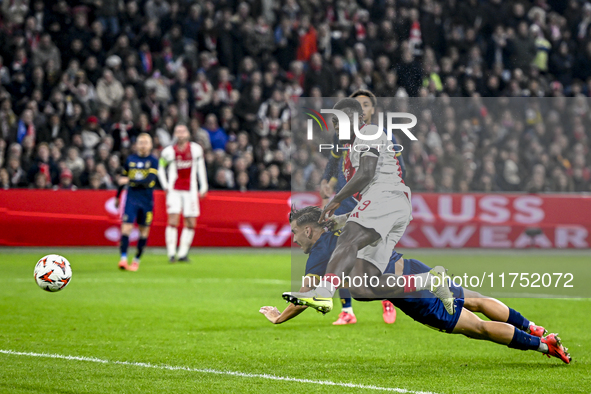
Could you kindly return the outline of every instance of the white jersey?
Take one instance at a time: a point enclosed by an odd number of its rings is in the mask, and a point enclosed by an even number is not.
[[[393,142],[387,139],[386,133],[382,130],[378,138],[373,140],[367,140],[356,137],[351,147],[350,152],[345,159],[344,167],[347,182],[351,179],[355,172],[359,167],[361,157],[366,156],[378,157],[375,175],[368,185],[361,193],[363,194],[374,184],[388,184],[391,190],[409,191],[410,190],[404,183],[402,179],[402,171],[398,160],[396,156],[396,147]],[[360,134],[371,136],[376,134],[379,130],[378,126],[366,124],[360,128]]]
[[[378,138],[371,140],[356,138],[350,148],[349,161],[350,171],[346,172],[352,177],[358,168],[362,157],[367,156],[378,157],[375,174],[367,186],[360,192],[361,196],[358,203],[349,216],[346,222],[354,222],[367,229],[372,229],[380,235],[380,239],[358,251],[357,257],[373,264],[382,272],[386,269],[388,259],[412,219],[411,191],[404,183],[401,176],[401,170],[392,141],[388,140],[386,134],[375,125],[364,125],[360,130],[361,134],[369,136],[379,134]]]
[[[161,185],[164,190],[189,191],[196,194],[198,189],[201,194],[208,192],[208,184],[203,150],[199,144],[190,141],[182,152],[175,144],[162,149],[159,165],[158,177]]]

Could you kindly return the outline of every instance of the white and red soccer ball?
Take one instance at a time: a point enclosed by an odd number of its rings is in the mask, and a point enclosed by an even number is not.
[[[34,272],[34,277],[37,284],[41,289],[51,292],[56,292],[66,287],[70,282],[72,275],[71,267],[69,262],[65,257],[54,254],[53,254],[42,257],[36,264]]]

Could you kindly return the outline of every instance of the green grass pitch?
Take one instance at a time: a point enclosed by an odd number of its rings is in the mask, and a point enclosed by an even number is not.
[[[383,324],[380,303],[353,303],[359,323],[352,326],[331,326],[339,310],[325,316],[309,310],[292,321],[275,327],[257,312],[262,305],[273,305],[282,310],[286,305],[279,295],[289,289],[291,255],[284,252],[207,251],[193,254],[191,264],[166,264],[166,257],[149,248],[140,270],[134,273],[117,271],[117,251],[67,250],[0,251],[0,268],[4,275],[0,292],[0,393],[182,393],[189,392],[310,393],[377,393],[379,388],[397,392],[468,393],[589,393],[591,389],[591,338],[589,331],[591,301],[523,298],[504,301],[550,331],[559,333],[574,358],[570,366],[535,352],[516,351],[494,344],[436,332],[413,321],[399,311],[396,324]],[[64,291],[52,294],[39,289],[33,281],[33,268],[38,259],[47,253],[61,253],[70,260],[73,270],[72,282]],[[459,259],[495,262],[499,256],[460,254],[423,254],[418,251],[406,253],[431,265],[452,265]],[[508,254],[503,258],[515,263],[532,257]],[[42,354],[80,357],[76,359],[38,357]],[[535,257],[549,263],[556,255],[540,255]],[[564,255],[561,262],[589,257]],[[351,387],[329,385],[325,382],[352,383]],[[272,377],[285,377],[293,380],[277,380]]]

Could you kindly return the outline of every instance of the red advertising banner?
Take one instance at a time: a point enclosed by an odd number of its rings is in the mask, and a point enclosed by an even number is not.
[[[453,248],[471,247],[480,248],[524,248],[528,247],[549,248],[588,248],[591,242],[589,235],[591,228],[591,196],[577,195],[489,194],[412,194],[413,220],[399,243],[399,247],[420,247]]]
[[[412,197],[413,219],[399,243],[400,247],[415,248],[419,247],[450,248],[474,247],[479,248],[588,248],[591,243],[591,196],[571,195],[487,194],[424,194],[414,193]],[[0,192],[0,245],[23,246],[116,246],[120,236],[120,211],[114,207],[114,191],[83,191],[8,190]],[[287,220],[291,204],[301,207],[321,203],[316,193],[252,192],[212,191],[201,202],[201,213],[194,242],[194,246],[236,246],[273,247],[290,246],[290,227]],[[154,216],[149,246],[164,246],[164,230],[166,225],[165,198],[163,192],[156,192]],[[137,239],[137,233],[133,232],[131,240]]]
[[[74,191],[28,190],[2,190],[0,194],[0,245],[21,246],[117,246],[120,237],[121,209],[115,208],[115,192],[82,190]],[[201,215],[198,220],[194,245],[218,247],[229,246],[270,246],[275,247],[290,246],[291,229],[287,221],[290,209],[290,192],[237,192],[211,191],[201,202]],[[164,192],[156,191],[155,196],[154,216],[149,241],[149,246],[165,246],[166,209]],[[130,241],[135,241],[138,237],[137,229],[131,234]]]

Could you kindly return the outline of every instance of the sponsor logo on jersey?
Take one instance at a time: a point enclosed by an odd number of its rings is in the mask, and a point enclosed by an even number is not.
[[[192,165],[192,161],[190,160],[178,160],[177,158],[176,164],[178,169],[186,169],[191,167]]]

